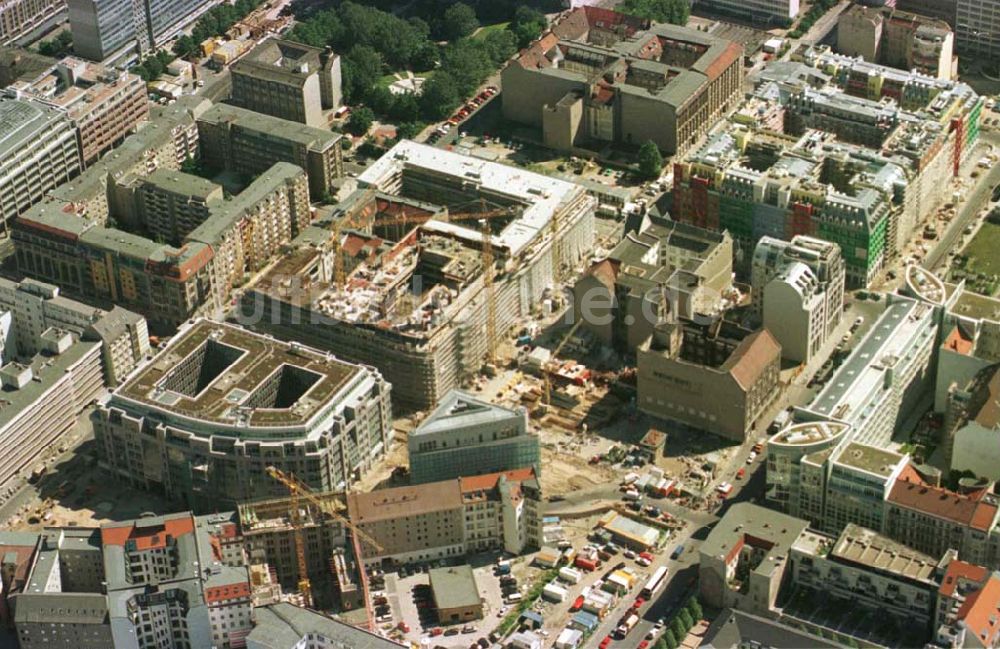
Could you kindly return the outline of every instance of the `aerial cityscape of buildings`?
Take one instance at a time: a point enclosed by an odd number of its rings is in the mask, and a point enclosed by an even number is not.
[[[1000,0],[764,0],[572,1],[548,15],[529,5],[238,1],[11,0],[0,5],[0,551],[0,645],[32,648],[169,649],[646,649],[854,647],[1000,648],[1000,95]]]

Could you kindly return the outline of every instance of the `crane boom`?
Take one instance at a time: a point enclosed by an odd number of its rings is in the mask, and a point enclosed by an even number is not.
[[[494,280],[494,258],[492,242],[492,234],[488,220],[484,219],[481,221],[482,243],[482,260],[484,268],[484,281],[486,290],[487,312],[486,330],[488,362],[492,365],[496,365],[497,353],[496,310]]]

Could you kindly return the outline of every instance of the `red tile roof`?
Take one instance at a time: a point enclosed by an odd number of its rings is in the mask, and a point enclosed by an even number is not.
[[[147,550],[166,546],[166,536],[176,538],[194,532],[194,519],[190,516],[165,520],[162,525],[139,530],[133,525],[126,525],[119,527],[106,527],[101,529],[102,545],[111,545],[124,546],[127,541],[134,540],[138,550]]]
[[[991,576],[983,587],[969,596],[959,610],[958,619],[963,620],[969,632],[975,634],[979,645],[989,647],[994,646],[1000,633],[1000,577]]]
[[[942,346],[944,348],[958,353],[964,355],[970,355],[974,346],[973,341],[965,336],[959,327],[954,327]]]
[[[913,480],[913,473],[905,472],[896,481],[889,494],[887,501],[899,507],[920,512],[933,517],[949,521],[981,531],[989,530],[997,515],[998,507],[982,500],[987,490],[982,490],[969,494],[959,494],[940,487],[930,486],[918,478]]]
[[[952,597],[959,586],[962,582],[972,582],[981,585],[990,573],[986,568],[955,559],[949,563],[939,588],[939,592],[941,596],[948,598]]]
[[[518,482],[529,480],[535,477],[535,473],[533,467],[529,467],[503,472],[493,473],[484,475],[460,478],[461,488],[462,493],[490,490],[495,489],[501,476],[505,476],[509,481]]]
[[[204,593],[206,601],[210,604],[226,600],[245,598],[249,597],[251,592],[249,582],[243,581],[230,584],[206,588]]]
[[[722,368],[729,372],[741,387],[745,390],[749,390],[769,365],[779,359],[781,347],[769,331],[763,329],[744,338],[736,348]]]

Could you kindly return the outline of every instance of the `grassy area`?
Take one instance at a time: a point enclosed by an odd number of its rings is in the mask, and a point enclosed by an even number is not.
[[[491,32],[503,30],[507,28],[510,22],[502,22],[495,24],[484,26],[477,32],[473,35],[472,39],[480,40],[485,39]]]
[[[997,253],[1000,248],[1000,225],[989,222],[985,222],[967,246],[963,253],[969,257],[968,267],[970,271],[992,275],[1000,275],[1000,257]]]

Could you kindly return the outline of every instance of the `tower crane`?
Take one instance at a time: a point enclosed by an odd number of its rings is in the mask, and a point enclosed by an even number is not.
[[[563,338],[552,354],[552,358],[557,358],[565,345],[574,334],[583,321],[583,318],[578,318],[571,328]],[[543,372],[544,380],[544,405],[548,408],[551,404],[551,386],[550,371],[546,367]]]
[[[352,543],[360,577],[365,605],[369,630],[374,631],[375,627],[369,586],[359,539],[363,539],[365,543],[379,553],[383,553],[385,549],[377,540],[335,509],[330,503],[320,498],[304,483],[291,474],[287,474],[274,466],[269,466],[265,469],[268,475],[286,487],[291,497],[292,504],[297,507],[300,497],[305,498],[322,512],[339,522],[351,531]],[[304,544],[301,537],[301,528],[296,525],[296,550],[299,563],[301,587],[305,567]],[[308,577],[304,578],[308,586]]]
[[[495,264],[492,241],[492,232],[488,220],[484,218],[480,221],[482,237],[482,260],[484,268],[484,280],[486,292],[487,308],[486,336],[487,340],[487,358],[490,365],[495,365],[497,358],[496,305],[495,301],[494,276]]]

